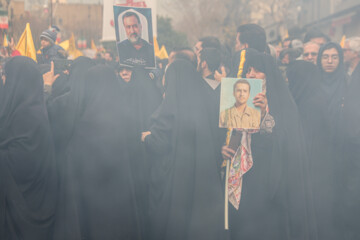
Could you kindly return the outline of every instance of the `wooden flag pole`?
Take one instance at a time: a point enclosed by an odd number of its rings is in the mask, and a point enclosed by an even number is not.
[[[225,184],[225,207],[224,211],[225,215],[225,230],[229,230],[229,226],[228,219],[229,221],[228,212],[228,201],[229,203],[228,196],[228,182],[229,174],[230,164],[230,160],[226,160],[226,167]]]

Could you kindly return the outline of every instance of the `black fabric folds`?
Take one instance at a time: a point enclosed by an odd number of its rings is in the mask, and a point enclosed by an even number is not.
[[[321,77],[318,69],[314,64],[303,61],[295,61],[287,68],[287,75],[289,84],[289,88],[294,97],[296,103],[298,107],[305,137],[310,160],[310,176],[314,199],[314,203],[317,222],[318,235],[319,239],[336,239],[334,229],[336,228],[334,220],[335,219],[334,210],[336,207],[334,200],[337,191],[334,187],[339,179],[336,175],[336,163],[332,153],[332,144],[329,138],[328,134],[326,110],[326,97],[320,86]]]
[[[134,181],[136,198],[141,223],[142,233],[146,238],[149,226],[148,217],[149,182],[150,172],[150,166],[151,154],[147,153],[144,145],[141,141],[141,133],[148,130],[150,126],[150,117],[160,104],[162,99],[160,90],[157,88],[155,80],[151,79],[147,70],[139,68],[133,68],[132,73],[131,80],[127,83],[120,78],[121,93],[120,108],[124,116],[127,117],[129,124],[126,129],[129,155],[131,168]]]
[[[57,153],[63,153],[72,134],[74,126],[79,110],[80,99],[82,99],[84,95],[84,87],[85,81],[84,76],[87,70],[95,65],[94,61],[89,58],[83,57],[78,57],[73,63],[70,70],[68,78],[68,84],[71,90],[67,92],[56,97],[53,97],[47,101],[47,106],[48,112],[53,134],[54,141]]]
[[[252,49],[246,49],[246,59],[243,74],[244,78],[250,66],[266,74],[266,91],[269,107],[269,113],[274,117],[275,125],[271,134],[267,133],[262,134],[256,133],[252,135],[252,150],[254,165],[245,175],[243,181],[242,195],[239,210],[230,209],[230,230],[232,239],[316,239],[316,228],[312,210],[311,193],[309,185],[308,158],[300,120],[296,105],[282,76],[273,58],[266,54],[259,53]]]
[[[360,225],[359,227],[360,219],[359,220],[360,212],[360,191],[357,183],[360,182],[360,164],[359,160],[360,152],[360,113],[359,109],[360,99],[360,64],[358,64],[351,76],[351,81],[344,101],[343,116],[344,116],[342,126],[344,136],[342,154],[344,160],[341,166],[343,167],[340,190],[341,202],[343,206],[341,209],[341,213],[339,217],[343,228],[341,233],[347,237],[343,239],[360,239]]]
[[[72,64],[69,75],[69,86],[71,86],[71,90],[60,96],[53,98],[47,102],[47,106],[50,122],[52,129],[56,153],[58,176],[59,174],[59,196],[56,217],[54,239],[59,240],[66,239],[71,240],[80,239],[80,229],[78,221],[78,212],[75,205],[75,200],[73,196],[73,190],[72,180],[69,174],[69,169],[71,166],[66,157],[66,150],[73,133],[77,119],[79,118],[80,112],[80,105],[81,99],[84,99],[85,83],[85,75],[88,69],[95,65],[91,59],[83,57],[79,57]]]
[[[50,128],[44,101],[42,76],[38,70],[35,62],[29,58],[20,56],[13,58],[6,63],[5,68],[6,82],[1,91],[0,100],[0,204],[0,239],[29,239],[34,240],[51,239],[53,228],[55,208],[57,201],[57,188],[55,162]]]
[[[71,184],[70,195],[75,199],[76,209],[81,230],[81,239],[139,239],[138,224],[132,179],[130,168],[126,135],[126,120],[119,107],[120,100],[119,96],[120,90],[116,76],[112,68],[105,66],[95,66],[87,71],[84,84],[83,97],[79,99],[79,107],[76,113],[77,117],[74,130],[67,151],[67,176]]]
[[[175,60],[166,71],[165,79],[168,83],[165,98],[150,129],[151,133],[145,140],[146,145],[152,149],[159,150],[159,153],[168,153],[168,159],[159,171],[163,170],[162,194],[158,196],[159,205],[152,205],[153,220],[158,220],[153,239],[169,239],[173,240],[196,239],[224,239],[223,189],[218,167],[221,156],[220,152],[221,146],[217,146],[214,128],[218,130],[218,115],[214,120],[209,108],[214,107],[218,112],[218,105],[210,106],[209,97],[203,83],[204,81],[190,62],[183,60]],[[161,190],[157,189],[159,194]]]

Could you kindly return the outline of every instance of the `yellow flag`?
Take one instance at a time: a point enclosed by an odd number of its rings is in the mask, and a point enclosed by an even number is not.
[[[59,44],[59,46],[60,46],[67,52],[69,56],[68,58],[71,59],[75,59],[80,56],[83,56],[83,53],[79,50],[76,47],[75,42],[75,38],[73,33],[70,38],[70,39],[64,41]]]
[[[70,60],[71,59],[75,59],[80,56],[83,56],[82,52],[77,49],[76,46],[74,34],[72,32],[71,38],[69,40],[69,47],[68,52]]]
[[[5,33],[4,36],[3,47],[8,47],[9,46],[7,36]]]
[[[283,36],[283,40],[284,40],[288,38],[289,38],[289,34],[287,29],[285,32],[284,38]]]
[[[160,50],[158,55],[156,56],[159,57],[161,59],[166,59],[168,58],[168,54],[164,45],[163,45]]]
[[[343,49],[345,45],[346,36],[344,35],[343,35],[340,42],[340,45]]]
[[[154,37],[154,48],[155,56],[158,56],[160,52],[160,50],[158,42],[156,37]]]
[[[26,27],[20,38],[16,47],[16,48],[21,54],[21,55],[29,57],[36,61],[36,52],[33,40],[29,22],[28,24],[27,22]]]
[[[66,52],[69,48],[69,40],[66,40],[62,42],[58,45],[61,46]]]
[[[97,48],[95,44],[93,38],[91,41],[91,49],[97,51]]]

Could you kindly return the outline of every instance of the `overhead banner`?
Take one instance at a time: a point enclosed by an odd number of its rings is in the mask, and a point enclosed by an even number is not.
[[[152,21],[153,25],[152,27],[154,36],[157,36],[157,24],[156,20],[157,8],[156,6],[157,0],[103,0],[103,26],[102,41],[116,41],[115,26],[113,6],[137,7],[144,8],[151,8],[152,10]]]

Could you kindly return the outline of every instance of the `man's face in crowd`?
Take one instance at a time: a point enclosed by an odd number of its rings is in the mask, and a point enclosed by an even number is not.
[[[322,55],[321,60],[322,67],[325,72],[330,73],[334,72],[337,68],[339,64],[339,55],[336,49],[335,48],[331,48],[324,51]]]
[[[41,47],[44,48],[51,46],[51,45],[50,41],[46,40],[48,39],[42,38],[41,39]]]
[[[112,58],[111,55],[109,53],[105,53],[104,58],[105,60],[110,62],[114,60]]]
[[[285,49],[289,48],[291,41],[289,40],[287,40],[283,42],[283,48]]]
[[[202,47],[202,43],[203,42],[199,41],[195,44],[194,49],[194,51],[197,56],[198,56],[200,52],[203,48]]]
[[[347,64],[351,63],[353,61],[357,58],[359,54],[351,49],[350,50],[349,42],[345,41],[344,48],[343,47],[344,57],[344,62]]]
[[[317,58],[320,46],[316,44],[308,44],[304,46],[303,59],[306,61],[311,62],[316,65],[317,61]]]
[[[245,83],[238,83],[235,87],[234,91],[234,95],[236,102],[237,105],[241,105],[246,104],[249,97],[250,96],[249,85]]]
[[[135,16],[131,16],[129,17],[125,17],[123,21],[125,30],[128,38],[131,43],[137,43],[141,37],[141,35],[142,27]]]
[[[132,74],[132,70],[127,68],[124,68],[120,70],[119,73],[120,77],[126,82],[130,82]]]
[[[263,79],[263,81],[266,77],[265,73],[261,72],[257,70],[253,67],[250,67],[247,73],[246,74],[246,78],[261,79]]]
[[[313,38],[309,40],[312,42],[314,42],[320,45],[321,46],[325,44],[327,42],[325,38],[321,37],[317,38]]]

